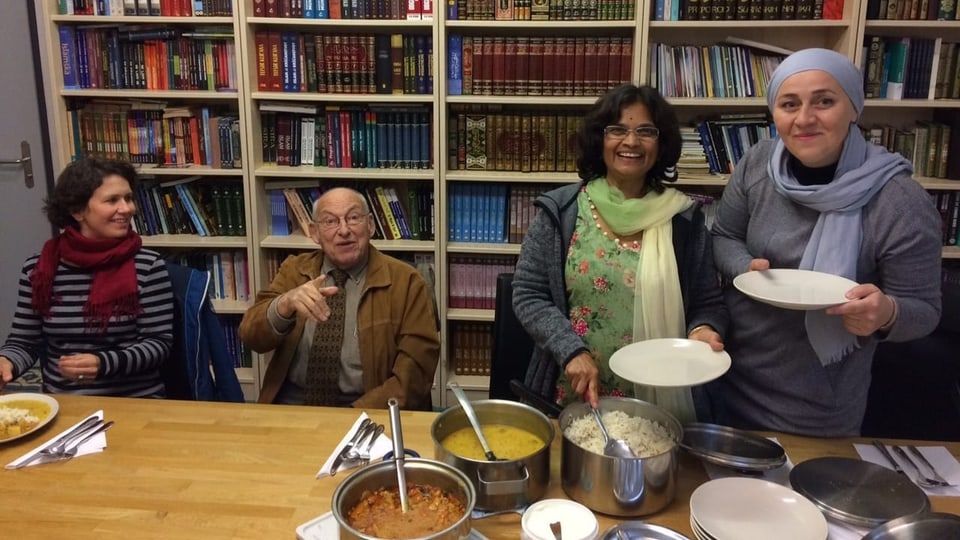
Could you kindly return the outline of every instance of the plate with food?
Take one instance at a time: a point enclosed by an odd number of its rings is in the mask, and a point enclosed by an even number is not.
[[[13,394],[0,395],[0,444],[19,439],[37,431],[53,420],[59,411],[59,404],[55,399],[46,394],[34,393],[15,393]]]
[[[759,271],[750,271],[736,276],[733,281],[734,286],[743,293],[755,300],[785,309],[798,310],[818,310],[848,302],[845,293],[859,284],[844,277],[815,271],[795,269],[770,269]]]

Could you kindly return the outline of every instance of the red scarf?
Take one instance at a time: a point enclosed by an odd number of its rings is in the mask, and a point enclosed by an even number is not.
[[[139,301],[137,277],[134,256],[139,252],[142,243],[139,235],[131,230],[126,237],[119,239],[96,239],[85,237],[75,227],[68,227],[59,235],[49,240],[44,244],[38,261],[30,277],[33,295],[32,307],[44,317],[48,316],[52,300],[52,288],[58,265],[61,259],[76,267],[93,271],[92,285],[83,311],[88,327],[96,329],[100,333],[104,333],[112,317],[136,316],[141,313]]]

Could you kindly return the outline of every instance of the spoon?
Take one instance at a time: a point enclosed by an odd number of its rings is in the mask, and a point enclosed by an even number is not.
[[[451,389],[458,400],[477,436],[484,453],[488,461],[498,461],[498,459],[492,451],[489,446],[482,431],[478,418],[469,400],[463,391],[456,382],[450,382],[447,386]]]
[[[404,458],[405,454],[402,436],[399,405],[395,398],[389,398],[387,404],[388,404],[392,434],[394,457],[402,512],[407,513],[410,509],[406,485],[404,465]]]
[[[590,407],[600,428],[605,442],[604,451],[604,455],[612,457],[625,458],[631,459],[637,457],[625,441],[620,439],[614,439],[610,437],[602,420],[599,409]]]

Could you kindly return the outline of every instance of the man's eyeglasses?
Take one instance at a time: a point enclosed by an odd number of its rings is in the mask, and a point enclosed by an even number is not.
[[[331,214],[326,214],[322,216],[314,222],[323,230],[331,230],[339,228],[341,222],[345,222],[348,228],[355,228],[365,223],[369,213],[361,213],[357,212],[348,214],[342,218]]]
[[[626,138],[632,131],[638,138],[647,140],[659,138],[659,129],[652,126],[639,126],[631,129],[621,125],[611,125],[605,127],[603,131],[606,137],[616,140],[621,140]]]

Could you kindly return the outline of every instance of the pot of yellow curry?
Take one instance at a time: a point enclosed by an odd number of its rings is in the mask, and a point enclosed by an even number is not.
[[[525,404],[502,400],[480,400],[472,402],[487,441],[497,461],[488,461],[478,439],[461,407],[451,407],[439,415],[432,424],[431,433],[434,442],[435,458],[464,472],[476,490],[476,509],[484,511],[497,511],[521,508],[543,497],[549,485],[550,473],[550,446],[555,434],[553,423],[541,412]]]

